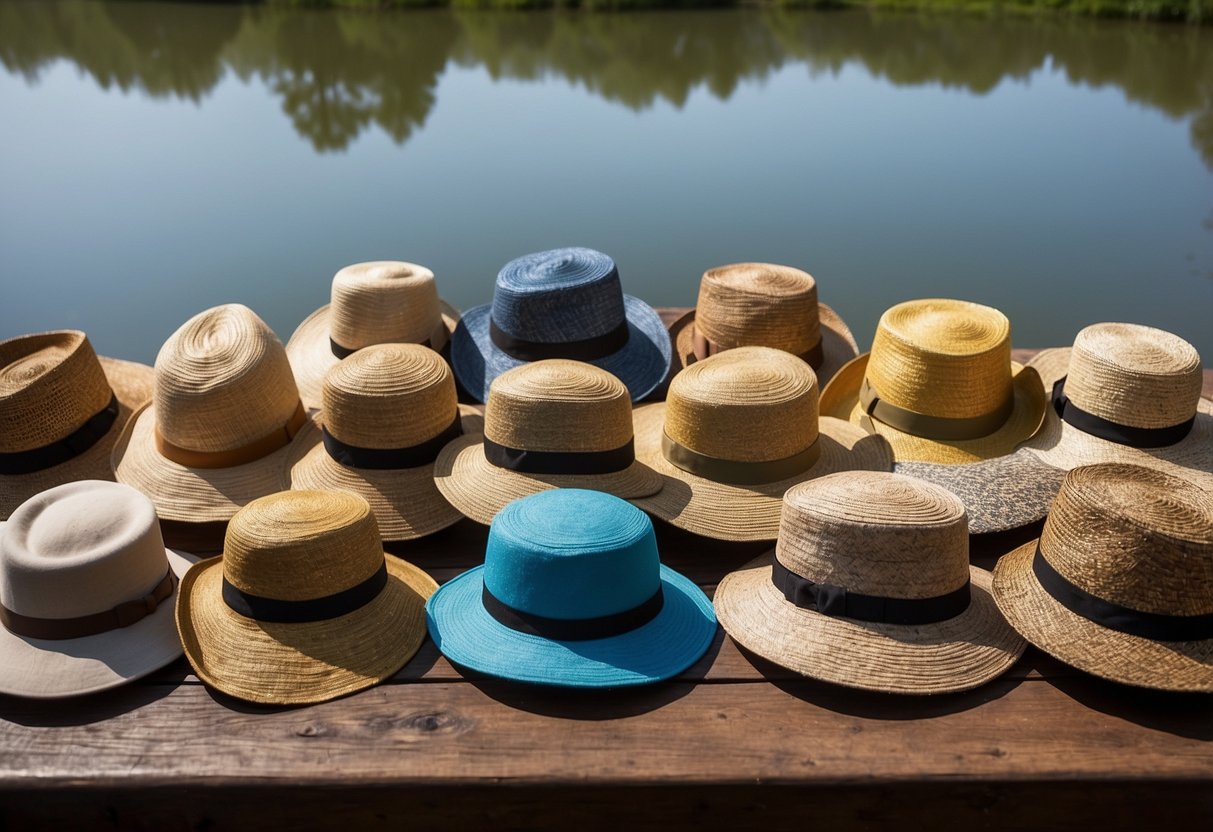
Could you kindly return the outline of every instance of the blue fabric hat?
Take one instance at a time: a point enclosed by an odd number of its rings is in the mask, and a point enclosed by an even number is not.
[[[716,621],[710,600],[692,581],[660,564],[652,523],[642,511],[613,495],[580,489],[557,489],[522,498],[507,505],[492,521],[484,563],[441,586],[426,605],[429,632],[444,655],[453,662],[489,675],[532,683],[589,688],[641,685],[673,677],[704,655],[715,635]]]
[[[633,402],[653,391],[663,380],[671,365],[672,346],[659,314],[641,300],[623,293],[614,261],[607,255],[589,248],[563,248],[522,256],[505,265],[498,274],[492,304],[479,306],[465,312],[452,338],[451,361],[456,377],[470,395],[486,402],[491,381],[503,372],[526,362],[547,358],[563,358],[586,361],[611,372],[626,384]]]

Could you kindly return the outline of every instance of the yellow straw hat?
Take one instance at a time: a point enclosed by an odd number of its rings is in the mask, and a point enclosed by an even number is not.
[[[331,303],[315,311],[299,325],[285,347],[305,406],[316,409],[321,406],[323,381],[328,370],[341,359],[367,346],[392,342],[421,344],[440,352],[446,351],[451,334],[459,320],[458,310],[439,298],[433,271],[423,266],[401,261],[374,261],[354,264],[340,269],[332,280]]]
[[[426,636],[424,603],[438,586],[427,574],[409,563],[385,554],[369,504],[356,494],[291,490],[255,500],[231,518],[222,557],[199,562],[182,577],[176,613],[177,625],[188,661],[202,681],[236,698],[259,703],[300,704],[320,702],[372,686],[395,673],[415,654]]]
[[[560,359],[549,359],[524,364],[506,371],[493,380],[485,408],[484,435],[470,434],[455,439],[441,451],[435,465],[436,484],[444,496],[466,516],[486,526],[509,501],[553,488],[579,488],[606,492],[625,499],[655,494],[662,486],[662,478],[635,459],[631,400],[626,385],[612,374],[588,363]]]
[[[463,433],[481,433],[484,421],[474,408],[459,406],[452,370],[436,351],[417,344],[385,344],[366,347],[330,368],[324,381],[322,411],[311,419],[291,448],[291,488],[348,491],[364,497],[371,505],[384,541],[415,539],[449,527],[464,517],[439,492],[434,482],[434,461],[445,444]]]
[[[764,347],[739,347],[694,363],[672,379],[666,401],[640,407],[635,413],[637,457],[665,479],[660,492],[631,501],[651,514],[694,533],[723,540],[773,540],[777,535],[783,493],[795,483],[843,470],[891,470],[894,461],[887,442],[839,419],[818,418],[818,384],[811,366],[786,352]]]
[[[1125,464],[1110,463],[1075,468],[1068,473],[1040,538],[1002,557],[994,568],[994,598],[1012,626],[1037,647],[1074,667],[1121,683],[1165,690],[1213,692],[1213,494],[1182,479],[1155,469]]]
[[[0,520],[5,519],[22,503],[34,495],[60,484],[85,479],[114,480],[109,454],[132,413],[151,397],[153,373],[151,366],[97,356],[84,332],[68,330],[20,336],[0,342]]]

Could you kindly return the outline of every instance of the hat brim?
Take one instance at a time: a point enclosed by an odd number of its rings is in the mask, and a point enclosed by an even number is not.
[[[5,519],[27,499],[45,490],[65,483],[87,479],[114,481],[114,474],[111,464],[111,455],[118,438],[134,412],[151,399],[154,387],[154,369],[147,365],[101,356],[99,360],[111,388],[118,399],[119,411],[110,430],[91,447],[72,459],[55,466],[26,474],[0,475],[0,519]]]
[[[612,638],[578,641],[555,641],[513,630],[497,621],[485,609],[482,601],[483,568],[478,566],[443,585],[432,597],[426,607],[428,628],[441,653],[454,663],[491,676],[536,684],[583,688],[606,688],[642,685],[673,677],[695,663],[707,650],[715,636],[716,622],[710,601],[692,581],[665,566],[660,566],[664,604],[655,618],[635,630]]]
[[[639,401],[660,385],[671,367],[672,349],[669,336],[659,314],[652,307],[626,293],[623,297],[629,335],[626,345],[615,353],[588,362],[615,375],[627,386],[632,402]],[[526,363],[507,354],[492,342],[489,331],[491,306],[487,304],[465,311],[452,337],[451,362],[455,375],[465,390],[480,402],[487,401],[490,384],[501,373]]]
[[[841,420],[823,418],[818,421],[820,456],[810,468],[797,476],[766,484],[736,485],[716,482],[682,470],[668,461],[661,451],[661,439],[664,428],[666,402],[658,402],[637,408],[634,415],[637,459],[657,473],[663,481],[660,490],[650,496],[629,499],[632,503],[656,517],[698,535],[729,541],[774,540],[778,534],[783,494],[795,484],[839,471],[856,470],[892,471],[894,457],[885,441]]]
[[[820,414],[839,418],[857,425],[869,423],[874,431],[888,440],[899,462],[928,462],[953,465],[992,459],[1012,453],[1019,444],[1033,435],[1040,429],[1047,407],[1047,398],[1036,371],[1012,362],[1013,408],[1011,414],[999,429],[985,436],[968,440],[933,440],[901,431],[866,416],[859,402],[859,393],[871,353],[864,353],[847,363],[821,392]]]
[[[296,329],[286,345],[286,351],[304,406],[310,409],[319,409],[322,405],[323,381],[328,371],[341,360],[331,351],[330,336],[331,304],[327,304],[309,315]],[[447,302],[439,299],[441,320],[430,337],[431,344],[437,344],[436,350],[441,352],[449,342],[460,318],[459,312]]]
[[[728,635],[751,652],[804,676],[854,688],[902,694],[937,694],[967,690],[995,679],[1009,669],[1023,653],[1026,642],[1004,621],[990,593],[991,574],[971,565],[971,602],[963,613],[945,621],[920,625],[885,624],[829,616],[792,605],[771,581],[773,550],[723,578],[716,591],[714,601],[718,618]]]
[[[576,475],[534,474],[518,472],[492,465],[484,455],[482,434],[466,434],[449,442],[439,454],[434,466],[435,484],[444,497],[464,515],[487,526],[504,506],[516,499],[556,488],[579,488],[604,492],[626,499],[654,494],[663,487],[663,479],[649,467],[637,460],[621,471],[599,474]]]
[[[1122,633],[1102,626],[1065,608],[1042,588],[1031,567],[1039,541],[1034,540],[1003,556],[994,568],[993,593],[999,608],[1013,627],[1033,645],[1065,663],[1096,676],[1125,684],[1162,690],[1213,692],[1213,639],[1182,642],[1162,642]]]
[[[424,604],[438,586],[423,570],[386,554],[388,580],[383,590],[370,602],[345,616],[306,623],[278,623],[258,621],[235,613],[222,599],[222,557],[200,562],[183,577],[176,621],[185,654],[200,680],[224,693],[246,701],[267,704],[308,704],[320,702],[370,687],[395,673],[414,656],[426,636]]]

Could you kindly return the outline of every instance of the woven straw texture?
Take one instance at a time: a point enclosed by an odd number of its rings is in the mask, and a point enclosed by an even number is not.
[[[970,689],[996,678],[1012,666],[1026,646],[1000,615],[990,594],[990,573],[969,565],[966,515],[959,499],[937,486],[892,473],[855,472],[830,476],[797,486],[786,493],[777,548],[724,578],[714,595],[718,621],[739,644],[767,659],[803,675],[850,687],[905,694],[933,694]],[[972,601],[963,613],[945,621],[921,625],[895,625],[832,617],[794,606],[771,582],[771,565],[776,556],[786,568],[815,582],[840,586],[857,593],[902,598],[932,597],[957,589],[968,578],[971,582]]]
[[[1076,468],[1068,473],[1039,541],[1032,541],[1000,559],[994,571],[994,596],[1010,623],[1033,644],[1062,661],[1097,676],[1132,685],[1174,691],[1213,691],[1213,639],[1179,642],[1156,641],[1106,628],[1062,606],[1040,586],[1031,567],[1037,544],[1050,565],[1071,583],[1099,598],[1134,610],[1174,615],[1213,615],[1213,495],[1182,479],[1157,470],[1126,464],[1104,464]]]

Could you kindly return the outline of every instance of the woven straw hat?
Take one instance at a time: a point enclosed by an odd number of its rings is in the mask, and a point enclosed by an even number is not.
[[[16,507],[33,495],[60,484],[83,479],[114,480],[109,454],[132,412],[151,398],[153,369],[145,365],[97,356],[84,332],[68,330],[20,336],[0,342],[0,519],[7,518]]]
[[[714,598],[718,619],[733,639],[756,654],[803,675],[850,687],[905,694],[928,694],[967,690],[994,679],[1012,666],[1026,646],[1001,616],[990,593],[991,574],[969,564],[966,514],[957,497],[937,486],[894,473],[855,472],[830,476],[796,486],[786,493],[776,549],[722,579]]]
[[[1110,463],[1076,468],[1068,473],[1040,538],[1002,557],[995,567],[993,589],[996,602],[1011,624],[1034,645],[1068,664],[1098,676],[1131,685],[1174,691],[1213,691],[1213,494],[1160,470],[1125,464]]]
[[[724,540],[772,540],[777,536],[783,493],[795,483],[841,470],[890,470],[894,460],[886,442],[838,419],[818,418],[818,384],[813,370],[805,362],[785,352],[765,347],[739,347],[692,364],[672,379],[666,401],[638,408],[635,415],[637,457],[663,477],[664,485],[656,494],[633,500],[636,505],[662,519],[697,534]]]
[[[229,523],[223,556],[199,562],[183,576],[175,618],[187,658],[201,680],[229,695],[255,703],[300,704],[320,702],[372,686],[396,672],[415,654],[425,637],[424,604],[437,584],[419,568],[385,553],[369,503],[352,493],[292,490],[257,499],[237,513]]]
[[[208,309],[187,321],[164,343],[155,363],[155,389],[152,403],[133,416],[114,449],[113,460],[117,480],[133,486],[152,498],[162,519],[194,523],[225,521],[251,499],[289,487],[285,465],[288,446],[307,420],[283,346],[267,325],[246,306],[231,304]]]
[[[671,324],[669,329],[675,352],[675,367],[681,368],[718,352],[741,346],[764,346],[783,350],[801,357],[813,366],[820,383],[824,384],[848,361],[856,356],[858,349],[853,336],[844,321],[830,307],[819,303],[816,280],[807,272],[787,266],[762,263],[740,263],[710,269],[702,275],[696,307]]]
[[[481,433],[484,420],[471,408],[458,405],[453,373],[437,352],[417,344],[386,344],[367,347],[330,368],[324,382],[322,411],[310,421],[291,448],[291,488],[347,491],[359,494],[370,503],[385,541],[411,540],[447,528],[463,518],[461,513],[447,502],[434,484],[434,461],[445,444],[463,433]]]
[[[1041,376],[1046,392],[1053,394],[1053,407],[1048,408],[1043,429],[1024,446],[1044,463],[1066,470],[1082,465],[1104,462],[1123,462],[1158,468],[1213,489],[1213,402],[1201,398],[1202,376],[1200,356],[1192,345],[1174,334],[1142,325],[1119,323],[1097,323],[1078,332],[1072,348],[1043,350],[1029,363]]]
[[[133,488],[108,481],[82,480],[51,488],[25,501],[0,528],[0,692],[33,698],[58,698],[109,689],[144,676],[180,657],[182,650],[172,618],[178,578],[190,567],[191,559],[164,547],[153,503]]]
[[[483,435],[469,434],[453,440],[442,450],[435,464],[436,485],[445,497],[466,516],[485,525],[511,500],[555,488],[580,488],[606,492],[625,499],[646,496],[661,490],[662,478],[635,459],[631,402],[625,385],[613,374],[587,363],[553,359],[525,364],[498,376],[492,384],[485,410]]]
[[[367,346],[384,343],[418,343],[444,353],[459,318],[458,310],[439,298],[433,271],[423,266],[401,261],[373,261],[346,266],[337,272],[332,281],[331,302],[312,313],[297,328],[287,343],[286,349],[305,407],[321,407],[323,381],[328,370],[343,358]]]

